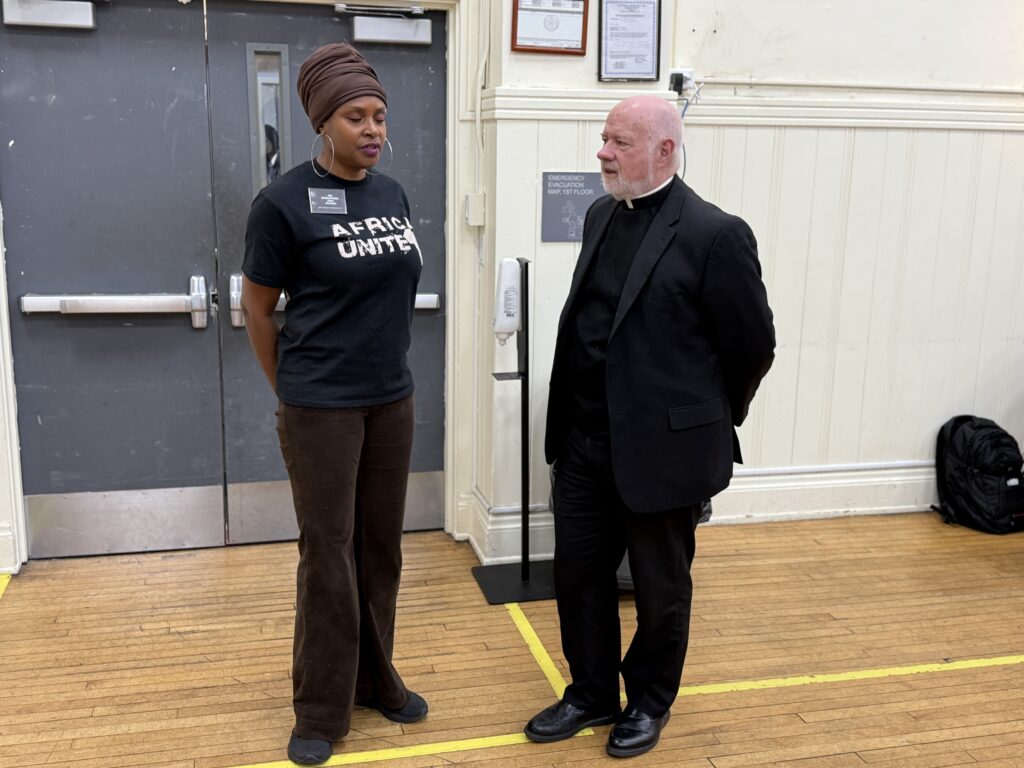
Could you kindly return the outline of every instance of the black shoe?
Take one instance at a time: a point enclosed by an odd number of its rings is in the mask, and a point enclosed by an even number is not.
[[[388,719],[394,722],[407,724],[421,721],[428,715],[428,705],[424,698],[415,692],[409,691],[409,697],[407,703],[399,709],[390,709],[373,700],[368,700],[356,702],[357,705],[375,709]]]
[[[292,762],[302,765],[316,765],[326,762],[332,755],[332,743],[326,740],[312,739],[303,739],[292,733],[287,750],[288,757]]]
[[[609,736],[607,747],[607,754],[616,757],[631,757],[645,753],[657,746],[662,730],[669,720],[671,712],[667,711],[660,717],[653,717],[641,711],[630,704],[617,721]]]
[[[615,722],[619,715],[618,711],[602,714],[585,710],[563,700],[543,710],[531,719],[524,729],[526,735],[532,742],[545,743],[563,740],[571,737],[587,727],[609,724]]]

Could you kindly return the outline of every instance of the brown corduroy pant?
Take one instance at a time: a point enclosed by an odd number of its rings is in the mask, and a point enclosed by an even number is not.
[[[353,703],[374,700],[389,708],[399,709],[408,702],[408,692],[392,663],[396,603],[402,567],[401,541],[414,423],[414,408],[412,395],[396,402],[374,406],[338,409],[306,408],[281,404],[278,410],[278,436],[291,483],[299,529],[296,610],[293,655],[293,702],[296,719],[295,734],[303,738],[339,741],[349,732]]]

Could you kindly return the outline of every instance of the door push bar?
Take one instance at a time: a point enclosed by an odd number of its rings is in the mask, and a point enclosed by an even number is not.
[[[205,277],[193,275],[190,279],[189,294],[92,294],[70,295],[46,295],[26,294],[20,298],[20,308],[23,313],[98,314],[190,313],[193,328],[204,329],[208,325],[210,302]]]
[[[245,327],[245,321],[242,310],[242,287],[243,275],[235,273],[230,276],[229,289],[230,314],[232,326],[238,328]],[[435,310],[440,308],[440,295],[436,293],[416,293],[414,308],[418,310]],[[279,312],[284,311],[287,301],[286,295],[282,293],[277,303],[275,311]]]

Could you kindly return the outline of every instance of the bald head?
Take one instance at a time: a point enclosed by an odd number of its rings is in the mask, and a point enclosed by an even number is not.
[[[682,121],[676,106],[663,98],[651,95],[641,95],[628,98],[622,101],[613,108],[609,116],[619,113],[626,119],[633,121],[645,130],[652,144],[657,144],[670,139],[676,149],[682,144]]]
[[[642,95],[625,99],[614,107],[608,115],[602,135],[603,146],[597,155],[602,164],[602,180],[607,191],[618,199],[631,199],[658,187],[678,171],[682,141],[682,121],[674,105],[662,98],[650,95]]]

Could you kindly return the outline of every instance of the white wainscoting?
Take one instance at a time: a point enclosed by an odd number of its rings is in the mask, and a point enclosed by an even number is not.
[[[756,234],[778,334],[777,359],[740,434],[748,464],[715,505],[718,522],[923,509],[934,499],[933,440],[943,420],[965,411],[993,418],[1024,440],[1024,260],[1024,100],[1020,93],[715,83],[705,87],[705,99],[687,114],[688,183],[705,198],[747,219]],[[557,319],[568,288],[579,245],[540,243],[540,179],[543,171],[596,170],[602,117],[622,93],[501,88],[488,93],[483,101],[496,144],[493,259],[524,256],[533,260],[532,505],[545,506],[549,490],[542,450],[547,387]],[[518,387],[487,384],[489,411],[480,414],[481,465],[494,467],[478,486],[482,528],[512,539],[517,521],[500,511],[518,504]],[[506,537],[488,535],[488,545],[478,547],[485,560],[506,558]],[[482,356],[499,368],[512,359],[505,352]],[[487,317],[494,296],[482,296]],[[482,281],[493,280],[493,263]]]

